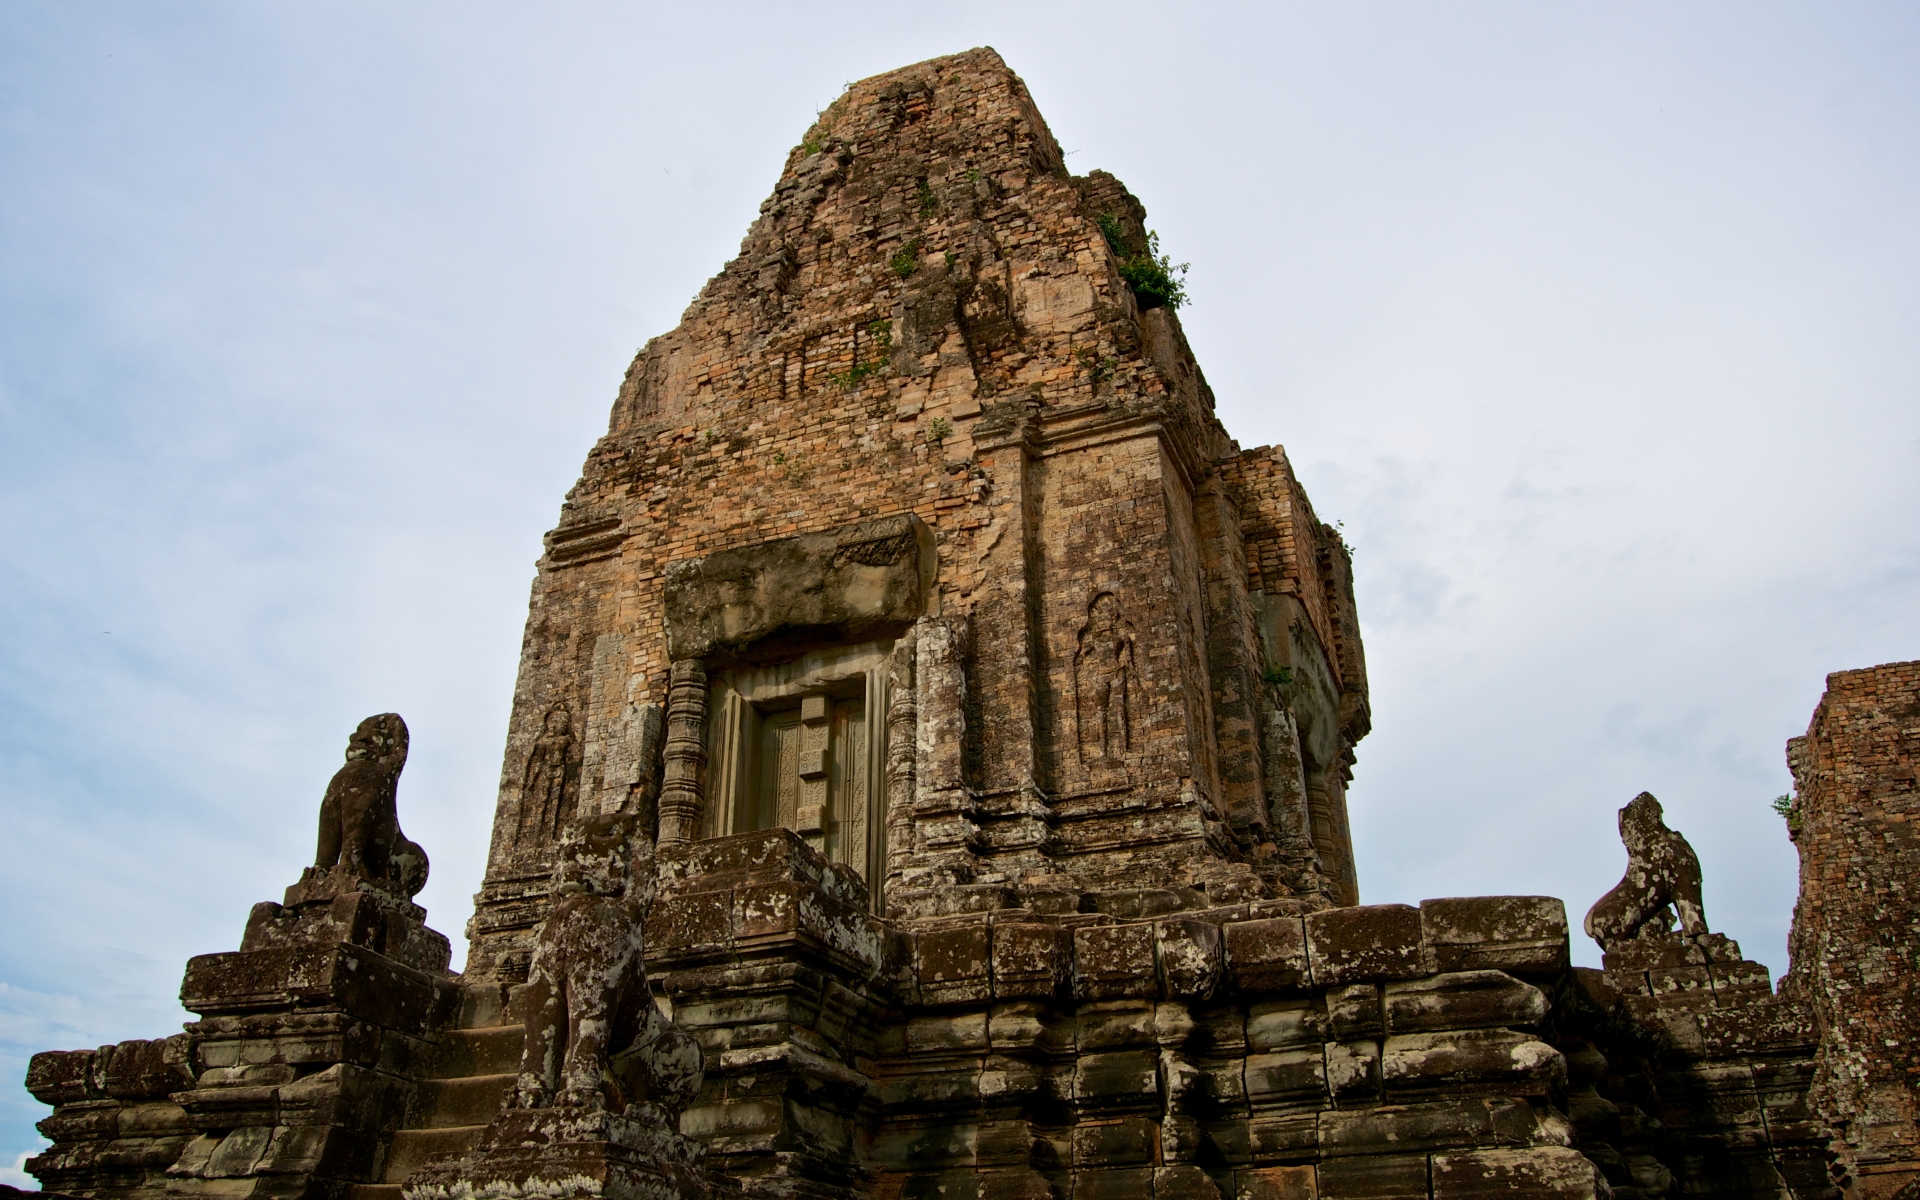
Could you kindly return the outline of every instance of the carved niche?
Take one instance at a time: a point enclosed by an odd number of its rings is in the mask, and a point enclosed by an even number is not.
[[[555,705],[543,716],[541,730],[528,754],[523,768],[519,820],[519,839],[522,844],[544,842],[553,838],[571,813],[573,794],[577,774],[574,763],[575,738],[570,710],[564,705]]]
[[[1078,633],[1074,664],[1077,737],[1081,761],[1093,763],[1118,761],[1131,747],[1135,638],[1130,624],[1122,616],[1120,602],[1112,592],[1101,591],[1090,601],[1087,622]]]

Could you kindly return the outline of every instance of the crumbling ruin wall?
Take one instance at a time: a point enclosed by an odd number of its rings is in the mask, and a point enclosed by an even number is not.
[[[1791,938],[1792,972],[1784,987],[1808,1008],[1819,1034],[1819,1059],[1812,1100],[1820,1118],[1836,1132],[1836,1163],[1866,1197],[1905,1195],[1920,1188],[1920,787],[1920,661],[1833,673],[1805,736],[1790,741],[1787,754],[1797,788],[1788,818],[1800,856],[1800,890]]]

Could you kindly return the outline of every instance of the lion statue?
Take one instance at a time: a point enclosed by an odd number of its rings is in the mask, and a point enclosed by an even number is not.
[[[428,858],[422,847],[403,836],[397,817],[397,784],[408,755],[409,732],[400,715],[386,712],[364,719],[349,739],[343,765],[328,784],[321,807],[315,868],[345,873],[385,891],[397,892],[410,899],[424,887],[428,876]]]
[[[1583,929],[1608,952],[1628,940],[1669,935],[1677,908],[1683,937],[1691,939],[1708,933],[1701,900],[1702,875],[1698,859],[1683,835],[1665,826],[1661,805],[1653,795],[1644,791],[1619,811],[1619,832],[1630,857],[1624,879],[1588,910]]]
[[[561,841],[553,881],[553,908],[537,932],[524,1001],[526,1035],[519,1077],[509,1103],[519,1108],[571,1107],[619,1111],[677,1128],[677,1116],[699,1091],[703,1061],[700,1045],[661,1014],[649,990],[644,968],[644,923],[654,895],[652,842],[637,834],[633,813],[594,815],[570,827]]]

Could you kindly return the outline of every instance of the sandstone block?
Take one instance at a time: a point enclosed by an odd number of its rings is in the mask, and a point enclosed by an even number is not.
[[[1246,1047],[1250,1051],[1267,1051],[1310,1045],[1317,1048],[1329,1038],[1327,1021],[1319,1008],[1309,1000],[1273,1002],[1248,1006],[1245,1022]]]
[[[1384,1015],[1379,984],[1368,982],[1327,989],[1325,996],[1328,1025],[1331,1037],[1338,1040],[1381,1035],[1384,1031]]]
[[[1305,919],[1311,974],[1315,985],[1325,987],[1359,981],[1415,978],[1425,973],[1420,912],[1411,906],[1393,904],[1331,909],[1309,914]]]
[[[1155,1171],[1149,1167],[1086,1170],[1075,1173],[1073,1194],[1077,1200],[1140,1200],[1140,1197],[1152,1195]]]
[[[1245,993],[1267,993],[1308,987],[1311,983],[1308,965],[1304,922],[1296,917],[1229,923],[1223,927],[1229,973],[1234,986]]]
[[[92,1050],[38,1052],[30,1057],[25,1087],[36,1099],[45,1104],[62,1105],[80,1102],[89,1098],[89,1083],[96,1051]]]
[[[202,955],[190,959],[181,992],[182,1005],[197,1013],[216,1013],[258,1008],[326,1005],[401,1033],[423,1035],[440,1024],[458,1003],[457,988],[444,978],[430,976],[360,947],[335,946]]]
[[[1528,1035],[1499,1028],[1390,1036],[1383,1042],[1381,1073],[1389,1099],[1442,1092],[1458,1095],[1493,1089],[1503,1095],[1543,1097],[1565,1083],[1566,1067],[1562,1053]]]
[[[1322,1047],[1314,1046],[1276,1052],[1251,1054],[1245,1059],[1244,1074],[1246,1099],[1255,1109],[1280,1105],[1324,1103],[1328,1094],[1326,1054]]]
[[[1434,955],[1434,966],[1441,971],[1488,969],[1545,974],[1564,968],[1568,960],[1568,923],[1563,902],[1555,897],[1506,896],[1433,899],[1420,903],[1423,930]]]
[[[1446,1100],[1423,1103],[1391,1104],[1370,1108],[1323,1112],[1318,1115],[1320,1143],[1324,1153],[1331,1157],[1508,1145],[1527,1145],[1537,1129],[1531,1106],[1522,1100],[1490,1098],[1478,1100]]]
[[[1477,1200],[1481,1197],[1523,1195],[1560,1200],[1598,1200],[1613,1194],[1593,1163],[1575,1150],[1552,1146],[1523,1149],[1500,1149],[1437,1153],[1432,1158],[1432,1200]]]
[[[1124,1117],[1106,1121],[1082,1122],[1071,1131],[1072,1164],[1077,1169],[1142,1165],[1152,1161],[1158,1148],[1158,1126],[1144,1117]]]
[[[1429,1178],[1428,1161],[1425,1155],[1396,1154],[1357,1158],[1334,1159],[1320,1163],[1316,1173],[1320,1200],[1429,1200]]]
[[[1002,923],[992,926],[992,988],[995,999],[1050,998],[1063,994],[1072,981],[1073,941],[1071,932],[1056,925]]]
[[[1310,1165],[1246,1168],[1235,1173],[1234,1200],[1316,1200],[1315,1168]]]
[[[1249,1156],[1252,1162],[1262,1165],[1313,1158],[1319,1148],[1319,1130],[1317,1116],[1311,1112],[1285,1114],[1255,1115],[1246,1122]]]
[[[1083,1001],[1130,998],[1151,999],[1159,994],[1159,981],[1155,958],[1155,929],[1150,923],[1110,926],[1085,926],[1074,931],[1074,996]]]
[[[1170,999],[1205,999],[1211,997],[1222,981],[1225,967],[1220,928],[1214,924],[1192,919],[1166,919],[1153,924],[1158,956],[1163,997]]]
[[[1083,1054],[1076,1060],[1074,1068],[1074,1095],[1083,1105],[1094,1109],[1156,1106],[1160,1096],[1159,1057],[1156,1051],[1137,1050]]]
[[[989,1003],[993,996],[989,927],[984,923],[921,931],[915,939],[915,969],[922,1003],[929,1005]]]
[[[1384,988],[1386,1027],[1389,1033],[1400,1034],[1452,1029],[1537,1026],[1547,1015],[1549,1004],[1543,991],[1499,970],[1474,970],[1447,973],[1416,980],[1387,983]]]
[[[1323,1049],[1328,1090],[1336,1102],[1346,1104],[1374,1102],[1381,1098],[1380,1052],[1378,1042],[1364,1041],[1326,1043]]]

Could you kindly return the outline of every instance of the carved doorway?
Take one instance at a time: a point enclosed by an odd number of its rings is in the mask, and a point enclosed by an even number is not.
[[[710,714],[708,837],[780,827],[796,831],[831,861],[845,863],[866,879],[875,902],[884,869],[884,797],[888,643],[874,642],[820,651],[786,663],[720,671],[713,675]]]

